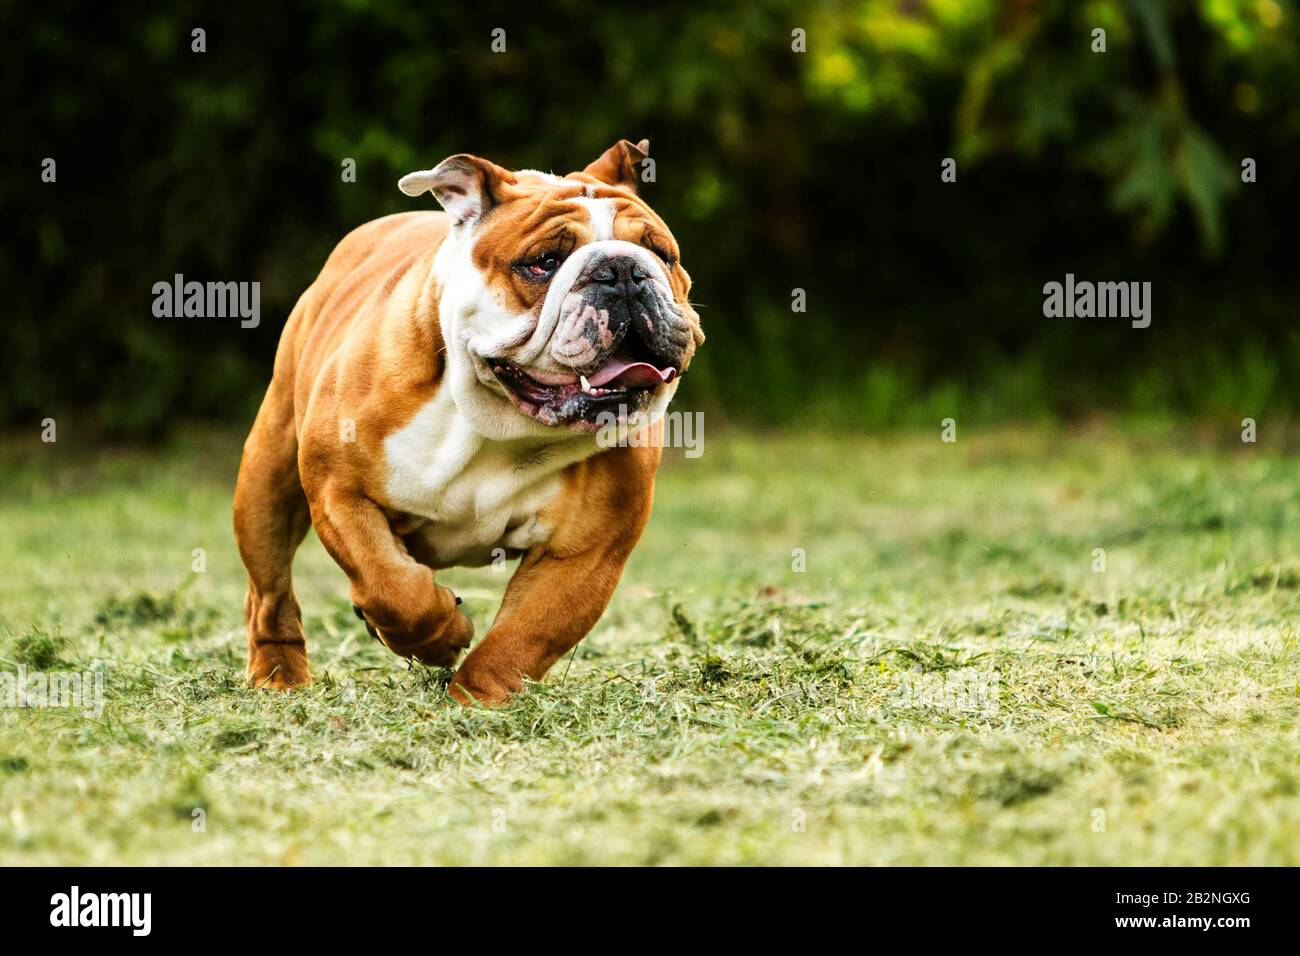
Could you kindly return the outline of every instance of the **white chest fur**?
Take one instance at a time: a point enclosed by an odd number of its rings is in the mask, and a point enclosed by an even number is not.
[[[385,438],[384,449],[389,470],[386,505],[424,521],[412,533],[420,535],[440,565],[478,566],[492,561],[496,549],[523,551],[547,539],[554,529],[547,526],[539,514],[561,490],[560,470],[598,450],[592,436],[562,435],[555,441],[489,441],[473,429],[444,388],[416,414],[409,424]]]

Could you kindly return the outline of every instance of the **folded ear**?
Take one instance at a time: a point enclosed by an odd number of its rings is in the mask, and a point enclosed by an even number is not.
[[[625,187],[635,192],[638,181],[638,165],[649,156],[649,139],[644,139],[635,144],[626,140],[621,140],[610,148],[600,157],[585,168],[583,172],[610,185]]]
[[[408,196],[418,196],[430,190],[437,200],[458,225],[477,220],[503,199],[502,189],[515,180],[512,173],[484,159],[468,154],[458,154],[446,159],[432,169],[413,172],[401,178],[398,183],[399,189]]]

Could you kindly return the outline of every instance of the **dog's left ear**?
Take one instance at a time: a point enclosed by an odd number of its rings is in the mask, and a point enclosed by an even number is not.
[[[513,173],[487,160],[468,154],[458,154],[443,161],[432,169],[413,172],[401,178],[398,183],[399,189],[408,196],[418,196],[430,190],[458,226],[479,219],[497,203],[507,198],[504,193],[515,180]]]
[[[583,172],[601,181],[610,185],[623,187],[635,192],[637,188],[639,164],[649,157],[649,139],[644,139],[635,144],[627,140],[621,140],[610,148],[600,157],[585,168]]]

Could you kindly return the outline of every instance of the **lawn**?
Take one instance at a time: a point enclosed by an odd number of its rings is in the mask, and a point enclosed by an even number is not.
[[[445,697],[446,672],[410,667],[371,640],[349,609],[345,579],[310,536],[295,567],[317,685],[294,695],[256,692],[243,686],[242,570],[233,547],[229,508],[240,435],[192,431],[160,451],[97,450],[13,440],[0,446],[0,670],[103,672],[103,710],[0,707],[0,863],[1300,864],[1300,636],[1300,472],[1284,451],[1155,424],[1138,427],[963,429],[952,445],[934,431],[864,438],[709,432],[700,459],[668,452],[650,526],[605,617],[576,653],[506,709],[465,709]],[[487,569],[445,573],[484,633],[507,577]]]

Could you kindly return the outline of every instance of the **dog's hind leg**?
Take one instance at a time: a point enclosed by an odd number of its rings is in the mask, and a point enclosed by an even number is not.
[[[292,590],[292,559],[311,524],[309,508],[300,483],[293,407],[287,388],[274,382],[266,397],[244,447],[235,494],[234,527],[238,548],[250,580],[244,609],[248,635],[248,679],[256,686],[283,689],[311,684],[300,608]]]

